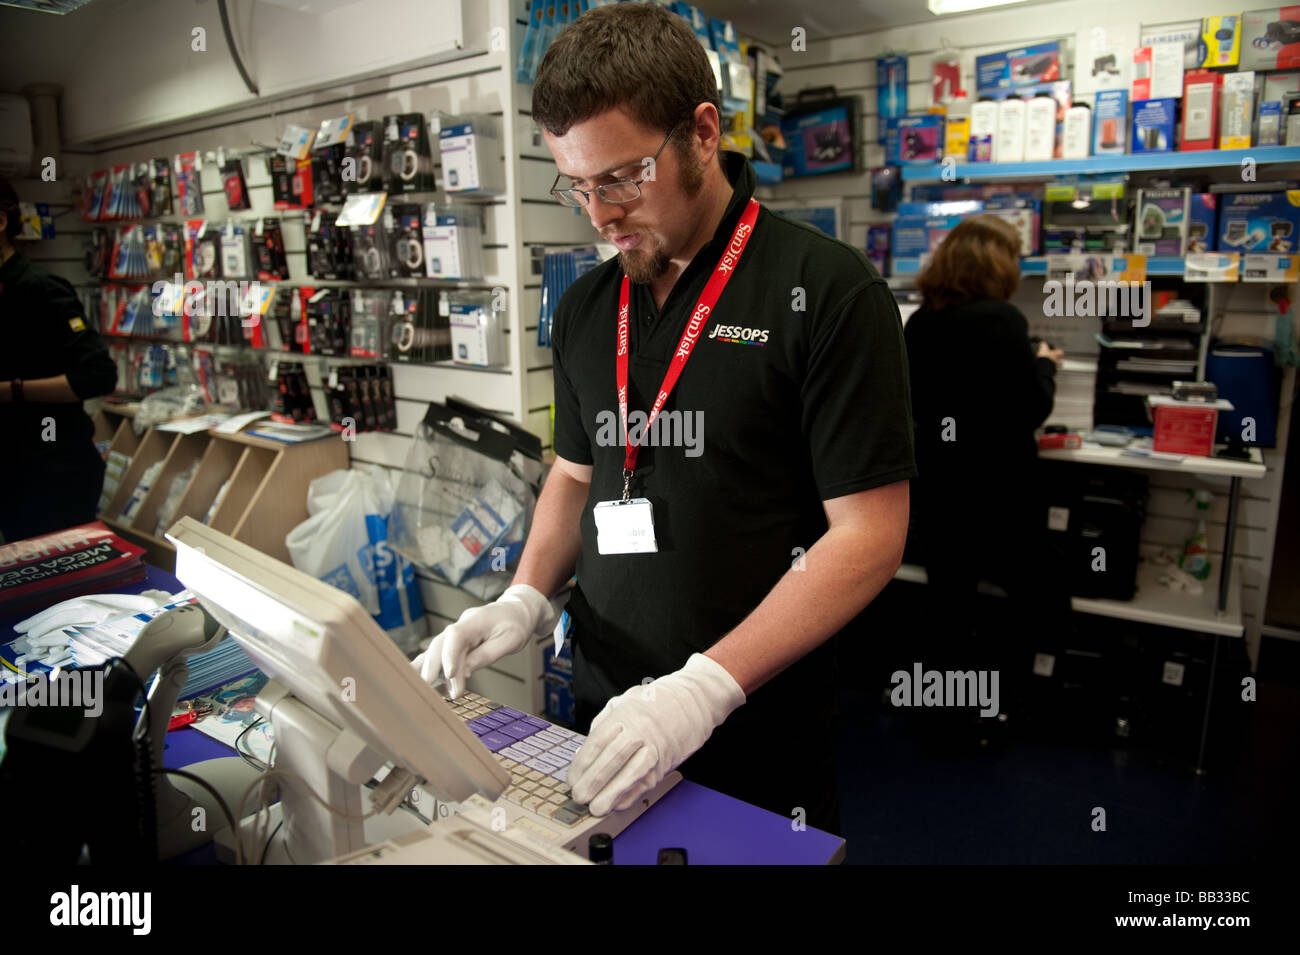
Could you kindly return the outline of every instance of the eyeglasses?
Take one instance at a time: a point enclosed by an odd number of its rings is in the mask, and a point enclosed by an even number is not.
[[[599,185],[590,191],[570,187],[561,189],[556,187],[562,175],[558,174],[550,190],[551,195],[563,205],[571,207],[586,207],[589,203],[592,192],[596,193],[603,201],[613,203],[625,203],[633,201],[641,196],[640,184],[649,177],[636,180],[626,179],[619,179],[609,183]],[[663,142],[647,165],[652,166],[671,138],[678,124],[674,124]]]

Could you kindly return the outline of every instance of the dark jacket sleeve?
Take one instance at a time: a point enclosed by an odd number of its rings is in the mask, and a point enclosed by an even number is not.
[[[1006,348],[1005,359],[1009,362],[1008,371],[1012,372],[1017,394],[1013,398],[1023,409],[1023,420],[1030,430],[1036,429],[1047,420],[1054,406],[1056,365],[1051,359],[1035,357],[1035,350],[1029,340],[1027,319],[1012,303],[1005,302],[1000,309],[1004,318],[1006,342],[999,344]]]
[[[56,326],[55,339],[59,347],[62,369],[78,399],[84,400],[112,393],[116,386],[117,369],[100,337],[86,320],[82,304],[71,285],[64,279],[52,275],[47,277],[48,320]]]

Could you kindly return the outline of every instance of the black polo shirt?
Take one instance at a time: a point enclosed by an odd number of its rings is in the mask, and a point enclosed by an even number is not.
[[[44,403],[27,400],[21,403],[0,402],[0,430],[7,438],[4,466],[0,468],[0,534],[16,541],[94,519],[105,466],[93,444],[93,427],[80,402]],[[116,367],[90,323],[71,284],[30,263],[22,252],[12,255],[0,269],[0,381],[43,379],[65,374],[74,393],[82,400],[111,392],[116,382]]]
[[[617,256],[577,280],[559,302],[554,320],[555,452],[566,460],[594,466],[590,492],[581,520],[582,544],[572,602],[579,659],[597,671],[605,695],[680,668],[692,653],[706,650],[742,621],[828,528],[821,501],[908,479],[915,474],[906,362],[899,313],[890,290],[859,250],[762,207],[738,268],[720,298],[664,410],[703,424],[692,445],[642,447],[631,491],[653,502],[657,554],[599,555],[592,509],[597,502],[621,498],[624,447],[607,441],[612,431],[618,441],[615,369],[617,314],[622,271]],[[628,411],[648,412],[687,322],[757,183],[747,158],[729,151],[722,156],[734,193],[717,232],[686,268],[658,314],[648,286],[632,285]]]
[[[0,268],[0,334],[5,344],[0,350],[0,381],[44,379],[65,374],[74,393],[83,400],[111,393],[118,373],[98,334],[91,326],[78,297],[70,283],[32,264],[23,252],[16,252]],[[43,458],[80,454],[74,447],[89,442],[94,430],[80,403],[41,403],[29,401],[20,404],[0,403],[0,425],[13,442],[10,447],[20,452],[37,453]],[[43,440],[47,419],[54,419],[56,441]]]

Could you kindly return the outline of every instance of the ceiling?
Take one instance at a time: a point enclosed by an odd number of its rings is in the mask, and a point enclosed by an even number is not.
[[[928,0],[759,0],[695,0],[696,6],[709,15],[731,20],[740,34],[764,41],[774,46],[788,42],[794,27],[803,26],[809,39],[820,39],[874,31],[915,24],[960,19],[956,16],[937,17],[928,10]],[[1052,0],[1022,0],[1021,5],[1048,2]]]

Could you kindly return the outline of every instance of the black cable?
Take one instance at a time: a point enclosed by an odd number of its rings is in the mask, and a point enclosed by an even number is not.
[[[259,717],[240,732],[235,741],[235,748],[238,755],[249,765],[260,772],[264,772],[269,768],[269,764],[264,764],[249,752],[245,753],[240,747],[240,743],[245,735],[251,730],[261,725],[266,721],[263,717]]]
[[[151,713],[147,688],[145,684],[133,667],[124,657],[110,657],[106,661],[110,666],[115,663],[120,663],[126,667],[140,687],[140,692],[143,699],[143,710],[142,717],[144,721],[145,731],[143,735],[147,735],[151,726]]]
[[[258,864],[260,865],[264,865],[269,847],[275,836],[283,825],[283,817],[268,838],[265,845]]]
[[[235,838],[239,839],[239,832],[232,812],[221,794],[209,783],[196,775],[185,770],[162,767],[153,769],[153,774],[172,774],[188,779],[200,785],[214,797],[225,816]]]
[[[231,57],[240,75],[249,91],[255,96],[261,95],[247,72],[236,47],[231,28],[226,4],[226,0],[218,0],[218,6],[222,27]]]

